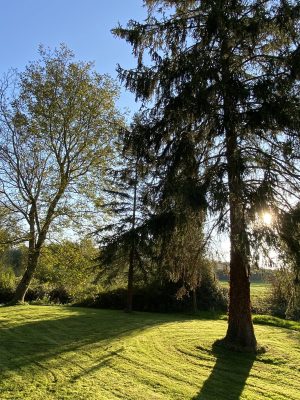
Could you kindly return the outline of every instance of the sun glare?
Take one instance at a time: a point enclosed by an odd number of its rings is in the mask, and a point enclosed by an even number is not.
[[[264,224],[265,225],[269,226],[271,225],[273,221],[273,217],[271,213],[267,211],[262,213],[262,221]]]

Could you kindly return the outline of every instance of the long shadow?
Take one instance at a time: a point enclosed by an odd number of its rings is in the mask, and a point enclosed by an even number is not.
[[[256,358],[255,354],[234,352],[226,349],[214,344],[212,353],[216,358],[216,362],[210,375],[203,385],[200,391],[192,400],[238,400],[243,392],[246,382],[253,364]]]
[[[158,314],[134,313],[130,315],[118,311],[76,308],[69,308],[66,316],[62,313],[53,314],[53,318],[49,320],[49,312],[45,313],[44,320],[39,313],[38,320],[34,320],[30,315],[27,320],[28,311],[26,307],[20,313],[21,321],[17,321],[16,325],[12,326],[3,319],[0,311],[0,376],[10,371],[16,371],[28,365],[39,365],[49,359],[63,358],[65,362],[76,362],[69,359],[70,354],[88,345],[97,343],[103,350],[98,366],[105,365],[120,352],[117,348],[113,354],[110,350],[111,342],[137,333],[156,325],[164,324],[169,322],[189,320],[195,318],[191,316]],[[87,373],[82,366],[78,366],[81,371],[76,378]],[[11,308],[13,313],[17,308]],[[9,311],[8,307],[2,311]]]

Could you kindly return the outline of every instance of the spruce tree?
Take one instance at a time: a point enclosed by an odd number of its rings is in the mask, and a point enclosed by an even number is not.
[[[283,205],[287,201],[287,194],[297,192],[299,148],[299,118],[300,36],[299,28],[300,6],[298,1],[260,0],[181,0],[144,0],[145,5],[148,9],[148,18],[142,23],[130,20],[126,28],[119,26],[112,32],[131,44],[137,60],[137,68],[129,70],[118,69],[120,78],[144,105],[144,144],[141,152],[147,158],[147,150],[155,151],[159,168],[165,181],[181,165],[177,161],[184,156],[187,160],[190,153],[196,154],[197,166],[197,182],[199,193],[205,194],[209,212],[218,213],[222,224],[227,223],[231,245],[230,254],[230,291],[229,322],[225,342],[232,347],[242,347],[255,351],[257,344],[251,318],[250,287],[250,266],[251,244],[249,236],[251,222],[259,208]]]
[[[138,272],[142,272],[145,276],[144,264],[141,260],[141,254],[142,250],[140,245],[141,227],[145,218],[142,202],[142,191],[145,185],[145,181],[147,174],[146,169],[140,162],[136,148],[131,146],[131,142],[129,139],[133,133],[139,127],[138,116],[134,116],[134,120],[129,129],[121,129],[119,132],[119,158],[115,164],[107,170],[107,186],[110,188],[105,190],[106,196],[106,201],[100,206],[112,216],[110,222],[97,229],[95,233],[98,237],[101,247],[101,251],[97,260],[102,268],[98,277],[102,274],[106,276],[108,282],[114,280],[117,276],[123,274],[126,270],[127,280],[127,294],[125,304],[125,312],[131,312],[133,308],[133,297],[135,276]]]

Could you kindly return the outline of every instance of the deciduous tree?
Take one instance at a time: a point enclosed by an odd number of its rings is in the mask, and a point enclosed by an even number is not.
[[[114,104],[117,94],[116,86],[109,77],[100,75],[93,71],[92,63],[75,62],[73,53],[64,46],[53,52],[40,48],[41,60],[28,65],[24,72],[12,76],[10,80],[3,80],[0,93],[0,198],[1,206],[20,216],[23,222],[25,237],[28,242],[28,258],[26,270],[17,288],[14,301],[23,301],[37,266],[40,253],[50,229],[56,224],[61,226],[67,219],[78,220],[86,215],[89,204],[84,196],[98,191],[97,185],[103,176],[105,165],[111,155],[117,125],[120,119]]]

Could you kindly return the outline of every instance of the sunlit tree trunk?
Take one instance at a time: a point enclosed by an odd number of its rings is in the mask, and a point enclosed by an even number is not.
[[[24,302],[26,294],[28,290],[33,277],[37,267],[40,252],[36,250],[33,250],[33,254],[30,249],[29,252],[31,253],[28,257],[28,261],[26,270],[23,276],[16,289],[14,297],[11,303],[14,304],[20,303]]]
[[[29,217],[29,232],[28,251],[27,266],[24,274],[16,289],[14,297],[11,304],[15,304],[24,302],[26,294],[28,290],[37,268],[41,250],[44,245],[49,228],[57,205],[66,188],[66,184],[64,180],[62,180],[57,194],[49,205],[45,222],[42,228],[36,226],[36,221],[38,220],[36,203],[35,205],[34,200],[30,208]]]
[[[11,303],[14,304],[24,302],[26,294],[28,290],[33,277],[36,270],[40,253],[40,248],[37,248],[36,239],[35,219],[36,215],[36,209],[35,204],[32,204],[28,215],[29,217],[29,234],[28,249],[27,264],[25,272],[23,275],[21,280],[18,285],[15,292],[14,297]]]

